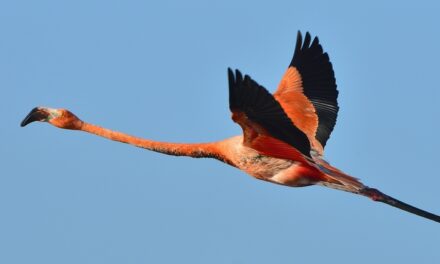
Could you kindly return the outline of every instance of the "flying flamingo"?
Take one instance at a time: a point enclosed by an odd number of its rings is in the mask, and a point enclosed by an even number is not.
[[[242,170],[255,178],[273,183],[294,187],[320,185],[365,196],[434,221],[440,222],[440,216],[425,211],[404,203],[362,183],[357,179],[332,166],[323,159],[324,147],[335,125],[339,108],[337,101],[338,93],[333,69],[328,54],[324,52],[317,37],[312,40],[311,35],[307,32],[304,39],[299,31],[293,57],[276,91],[273,95],[247,75],[243,76],[239,70],[228,69],[229,87],[229,106],[232,113],[232,120],[240,125],[244,134],[216,142],[191,144],[160,142],[144,139],[104,128],[83,121],[66,109],[56,109],[44,107],[35,107],[20,124],[24,126],[35,121],[47,122],[59,128],[83,131],[112,140],[130,144],[134,146],[169,155],[200,158],[205,157],[214,158]]]

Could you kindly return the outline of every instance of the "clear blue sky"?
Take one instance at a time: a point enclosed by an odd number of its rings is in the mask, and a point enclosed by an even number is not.
[[[0,5],[0,110],[2,114],[0,157],[0,263],[382,263],[440,263],[440,225],[361,197],[320,187],[289,188],[258,181],[233,168],[213,160],[169,157],[77,132],[60,130],[45,124],[33,124],[21,129],[18,124],[31,108],[38,105],[68,108],[86,121],[151,139],[182,142],[212,141],[241,133],[240,128],[230,120],[226,72],[227,66],[239,68],[273,92],[291,58],[298,29],[318,35],[334,66],[339,92],[340,112],[335,130],[327,145],[326,156],[332,164],[395,197],[439,214],[440,202],[438,163],[440,100],[439,74],[440,48],[440,5],[433,2],[373,1],[363,3],[328,1],[267,1],[263,4],[255,1],[160,1],[43,1],[3,1]]]

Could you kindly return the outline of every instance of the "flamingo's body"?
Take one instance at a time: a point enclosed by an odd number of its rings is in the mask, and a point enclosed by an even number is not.
[[[317,37],[312,40],[308,32],[303,40],[299,31],[294,56],[275,93],[271,94],[263,87],[259,85],[248,76],[243,77],[239,71],[228,70],[229,84],[229,103],[232,114],[232,119],[242,127],[244,134],[216,142],[196,144],[186,144],[159,142],[135,137],[84,122],[67,110],[41,107],[34,108],[22,122],[22,126],[34,121],[48,122],[57,127],[84,131],[117,141],[169,155],[214,158],[233,166],[258,179],[278,184],[294,187],[313,185],[321,185],[363,195],[435,221],[440,222],[440,216],[419,209],[404,203],[364,185],[358,180],[333,167],[323,160],[324,147],[334,127],[339,108],[337,101],[338,93],[332,67],[327,54],[323,50]]]

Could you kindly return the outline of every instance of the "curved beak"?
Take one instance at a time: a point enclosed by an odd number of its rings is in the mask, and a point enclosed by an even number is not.
[[[20,125],[23,127],[30,123],[34,122],[35,121],[47,121],[49,114],[46,110],[45,108],[35,107],[35,108],[31,110],[29,114],[24,118]]]

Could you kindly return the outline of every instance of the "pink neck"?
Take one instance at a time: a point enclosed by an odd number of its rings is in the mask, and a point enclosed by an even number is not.
[[[186,156],[198,158],[206,157],[215,158],[227,163],[230,163],[221,152],[217,142],[208,143],[200,143],[192,144],[178,143],[160,142],[141,138],[115,131],[95,125],[84,122],[83,123],[80,130],[106,138],[113,141],[117,141],[164,154],[176,156]]]

